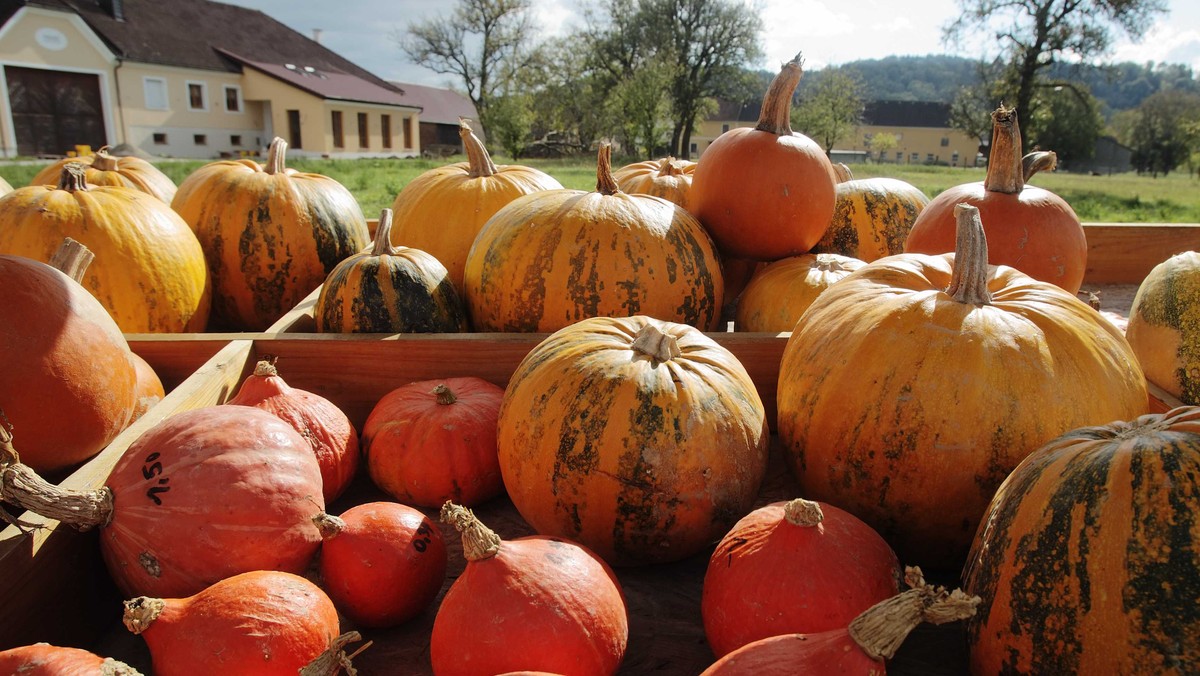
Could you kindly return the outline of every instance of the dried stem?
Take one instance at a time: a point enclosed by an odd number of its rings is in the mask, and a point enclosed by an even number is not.
[[[500,548],[501,540],[497,534],[488,528],[478,520],[470,509],[448,501],[441,507],[440,518],[443,523],[452,524],[461,533],[465,560],[471,562],[480,561],[496,555]]]
[[[925,582],[919,568],[906,568],[906,577],[912,588],[877,604],[862,613],[851,622],[848,630],[851,637],[872,659],[879,660],[891,659],[910,632],[922,622],[941,624],[965,619],[974,615],[981,600],[979,596],[969,596],[958,589],[951,592],[940,586],[934,587]]]
[[[459,133],[469,162],[468,175],[473,178],[491,176],[497,173],[498,169],[483,143],[474,133],[469,124],[469,120],[460,117]]]
[[[676,337],[664,332],[657,324],[647,323],[638,333],[631,346],[635,351],[647,356],[659,363],[683,356]]]
[[[965,203],[956,205],[955,209],[956,225],[956,247],[950,284],[945,292],[961,303],[984,305],[990,304],[992,299],[988,288],[989,272],[987,243],[978,208]]]
[[[602,143],[598,151],[597,170],[597,186],[596,191],[604,195],[613,195],[621,192],[612,172],[611,161],[611,145],[608,143]]]
[[[84,275],[88,267],[95,258],[95,254],[83,244],[67,236],[50,258],[49,265],[59,270],[78,283],[82,284]]]
[[[789,136],[793,133],[790,122],[792,97],[803,75],[803,62],[802,55],[798,53],[792,60],[783,65],[779,73],[774,77],[764,97],[756,129],[772,133],[778,136]]]
[[[984,183],[986,190],[1011,194],[1019,194],[1024,187],[1025,174],[1022,164],[1022,153],[1017,114],[1015,108],[1007,108],[1002,104],[992,113],[993,133],[987,171]]]

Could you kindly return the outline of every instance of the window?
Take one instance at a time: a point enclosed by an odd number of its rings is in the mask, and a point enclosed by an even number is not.
[[[931,164],[935,162],[935,157],[933,153],[927,153],[926,158],[926,163]]]
[[[207,144],[207,139],[205,134],[194,134],[193,138],[194,144],[202,146]]]
[[[231,135],[230,140],[230,144],[233,146],[242,146],[242,135]]]
[[[728,132],[730,127],[729,124],[725,123],[727,124],[722,124],[722,130],[721,128],[722,133]]]
[[[166,80],[162,78],[148,77],[143,78],[145,107],[150,110],[169,110],[168,101]]]
[[[957,166],[960,158],[959,152],[956,151],[952,153],[952,166]]]
[[[187,82],[188,102],[189,110],[207,110],[206,85],[202,82]]]
[[[368,114],[361,112],[357,114],[357,120],[359,147],[360,149],[369,147]]]
[[[915,163],[919,161],[919,153],[917,152],[912,152],[910,155],[910,161],[911,163]]]
[[[300,110],[287,110],[287,114],[289,137],[289,144],[291,148],[299,149],[302,148],[301,125]]]
[[[152,140],[155,145],[166,145],[168,141],[167,140],[167,135],[164,133],[152,133]]]
[[[698,152],[698,148],[696,143],[691,143],[690,146],[690,154],[695,154]]]
[[[940,146],[943,147],[948,147],[949,145],[949,141],[950,141],[948,137],[942,137],[940,140]]]
[[[896,162],[898,163],[902,161],[903,159],[903,155],[902,151],[897,151],[895,155]]]
[[[332,111],[331,116],[333,143],[334,148],[344,148],[343,118],[342,111]]]
[[[382,147],[386,149],[392,148],[391,127],[391,116],[387,114],[381,114],[381,125]]]
[[[241,112],[242,108],[241,95],[240,87],[228,85],[224,87],[225,109],[228,112]]]
[[[410,117],[405,118],[403,126],[404,146],[406,148],[413,148],[413,144],[412,123],[414,118]]]

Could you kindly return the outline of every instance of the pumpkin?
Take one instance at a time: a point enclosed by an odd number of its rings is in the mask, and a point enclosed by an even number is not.
[[[297,172],[286,167],[287,142],[275,137],[269,148],[265,165],[249,159],[215,161],[199,168],[182,181],[171,205],[194,230],[204,252],[212,276],[213,292],[213,325],[223,328],[254,331],[267,328],[319,286],[338,263],[369,245],[370,236],[363,213],[353,195],[336,180],[319,174]]]
[[[459,132],[468,160],[428,170],[407,183],[397,195],[392,205],[393,217],[392,242],[430,253],[446,267],[451,281],[460,295],[464,293],[463,273],[471,244],[489,218],[515,198],[544,190],[562,189],[560,182],[538,169],[521,165],[495,165],[484,145],[471,129],[467,120],[460,120]]]
[[[1200,408],[1184,406],[1164,413],[1069,431],[1035,451],[1016,468],[997,491],[974,542],[963,575],[965,589],[983,598],[978,615],[967,624],[972,673],[1112,673],[1133,674],[1196,673],[1200,668],[1200,609],[1196,585],[1200,572]]]
[[[507,386],[498,419],[498,453],[505,486],[520,515],[540,533],[578,541],[615,566],[675,561],[691,556],[721,536],[752,507],[766,470],[769,437],[763,404],[746,370],[733,354],[694,327],[638,316],[584,320],[549,335],[520,362]]]
[[[305,571],[322,541],[311,517],[324,510],[319,466],[308,443],[287,423],[264,410],[243,406],[210,406],[177,413],[152,426],[128,447],[98,491],[71,491],[45,481],[19,463],[5,464],[0,472],[0,497],[10,503],[82,530],[99,527],[101,552],[111,578],[125,595],[186,596],[197,592],[220,579],[251,570]]]
[[[755,273],[742,294],[737,306],[735,327],[736,331],[761,332],[791,332],[806,309],[830,286],[865,265],[863,261],[836,254],[804,254],[770,263]]]
[[[90,651],[81,648],[56,646],[45,643],[38,643],[33,645],[14,647],[0,652],[0,673],[18,676],[139,676],[139,672],[128,665],[115,659],[102,657]]]
[[[548,672],[566,675],[608,675],[616,673],[628,644],[628,619],[623,592],[614,574],[600,558],[579,544],[555,538],[532,536],[503,541],[463,507],[449,502],[441,509],[441,521],[452,524],[461,534],[465,567],[446,593],[437,610],[429,645],[433,671],[440,676],[500,673],[523,670]]]
[[[783,634],[757,640],[727,654],[705,670],[700,676],[793,676],[797,674],[837,674],[849,676],[880,676],[886,673],[886,661],[892,658],[912,630],[922,623],[943,624],[970,618],[981,600],[957,589],[952,592],[926,584],[918,567],[906,569],[906,579],[913,587],[878,603],[863,611],[846,626],[824,632]]]
[[[27,257],[0,254],[0,428],[12,427],[22,462],[41,473],[57,472],[95,455],[124,429],[138,406],[137,367],[127,341],[107,311],[76,279],[90,260],[91,252],[72,240],[61,262],[62,270]]]
[[[1036,171],[1054,169],[1057,157],[1051,152],[1032,153],[1023,158],[1016,110],[1002,105],[992,113],[993,131],[990,156],[985,180],[952,187],[936,195],[917,217],[904,243],[904,252],[938,254],[953,251],[955,246],[955,207],[962,202],[980,209],[986,232],[990,264],[1011,266],[1039,280],[1056,284],[1073,295],[1079,291],[1086,268],[1087,245],[1086,237],[1078,217],[1067,202],[1053,192],[1025,184]]]
[[[415,508],[392,502],[371,502],[354,506],[339,516],[319,515],[317,519],[323,538],[319,567],[321,584],[339,610],[360,627],[388,627],[400,624],[419,615],[431,604],[443,585],[448,563],[447,551],[439,527]]]
[[[597,191],[547,190],[515,199],[491,218],[480,232],[468,255],[465,278],[470,316],[475,330],[503,332],[551,332],[588,317],[643,314],[704,329],[716,327],[723,295],[723,280],[717,253],[703,226],[682,208],[662,198],[622,193],[611,176],[609,144],[603,144],[598,152]]]
[[[123,623],[129,631],[142,637],[149,649],[155,676],[209,674],[260,676],[294,676],[329,649],[339,637],[339,619],[333,602],[316,584],[298,575],[277,571],[249,571],[220,580],[193,595],[181,598],[141,596],[124,601]]]
[[[788,633],[817,633],[845,628],[862,611],[899,593],[900,566],[895,554],[879,534],[851,514],[836,507],[802,499],[767,504],[744,516],[720,541],[710,557],[703,582],[701,608],[705,634],[714,655],[720,657],[755,640]]]
[[[362,442],[368,470],[375,485],[401,503],[436,508],[449,500],[469,508],[505,492],[497,452],[497,422],[504,389],[483,379],[470,376],[412,382],[390,391],[376,403],[363,426]]]
[[[1200,253],[1189,251],[1175,255],[1154,267],[1142,281],[1133,299],[1125,334],[1148,380],[1187,404],[1200,404]]]
[[[117,186],[130,188],[152,195],[165,204],[170,204],[177,190],[176,184],[165,174],[150,162],[135,156],[115,156],[109,153],[109,147],[105,145],[89,156],[62,159],[48,165],[36,174],[29,184],[33,186],[57,184],[63,169],[67,163],[82,163],[86,169],[85,179],[88,184],[99,186]]]
[[[613,176],[620,190],[630,194],[644,194],[660,197],[686,208],[688,195],[696,163],[688,160],[667,157],[659,159],[629,164],[614,171]]]
[[[960,244],[954,255],[900,254],[875,261],[827,289],[810,307],[784,347],[778,379],[778,433],[803,496],[841,506],[877,529],[901,556],[940,569],[960,567],[977,526],[997,486],[1027,454],[1068,429],[1141,415],[1148,406],[1145,380],[1130,347],[1117,328],[1075,296],[1006,266],[989,266],[979,209],[965,204],[960,207]]]
[[[833,216],[836,190],[832,166],[823,149],[812,139],[791,130],[790,113],[793,93],[802,76],[802,61],[799,54],[776,75],[764,97],[758,124],[755,128],[734,128],[720,135],[697,160],[687,207],[703,224],[725,256],[769,261],[806,253],[822,238]]]
[[[81,283],[98,298],[125,333],[196,332],[204,329],[209,318],[211,293],[208,271],[200,243],[185,221],[163,202],[131,188],[87,185],[82,164],[68,162],[55,185],[36,185],[15,190],[0,199],[0,252],[47,261],[66,236],[85,244],[96,255]]]
[[[12,191],[13,189],[11,185],[0,176],[0,196]]]
[[[131,422],[139,418],[165,397],[166,393],[163,383],[152,366],[146,360],[136,353],[131,352],[136,372],[136,385],[137,403],[129,421]]]
[[[917,217],[930,201],[923,191],[908,182],[888,177],[854,179],[848,168],[843,164],[838,166],[846,172],[846,179],[837,184],[834,213],[829,228],[813,249],[814,253],[832,253],[869,262],[887,256],[902,253],[906,239]]]
[[[466,310],[444,266],[429,253],[410,247],[392,247],[389,239],[392,220],[391,209],[383,209],[371,249],[351,256],[337,264],[324,281],[313,310],[318,332],[352,333],[407,333],[462,332],[468,330]]]
[[[342,494],[354,479],[359,463],[359,438],[354,425],[338,406],[319,394],[291,387],[280,375],[273,361],[261,360],[256,363],[254,372],[244,380],[235,395],[226,401],[226,405],[253,406],[271,413],[289,424],[308,442],[320,466],[325,504],[329,504]]]

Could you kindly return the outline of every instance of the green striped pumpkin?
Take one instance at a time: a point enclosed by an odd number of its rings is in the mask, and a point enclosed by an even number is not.
[[[314,310],[317,331],[343,333],[426,333],[463,332],[468,330],[465,310],[445,267],[432,254],[410,247],[394,247],[390,244],[392,209],[384,209],[377,225],[373,247],[369,250],[353,255],[337,265],[322,285]]]
[[[1200,407],[1180,407],[1168,412],[1068,432],[1028,456],[1001,485],[977,534],[964,573],[964,589],[983,598],[975,617],[967,622],[972,674],[1023,673],[1056,674],[1200,674]]]
[[[905,241],[917,217],[930,200],[920,189],[904,181],[891,178],[868,178],[848,180],[837,184],[834,214],[829,227],[822,238],[813,249],[813,253],[834,253],[868,262],[887,256],[902,253]]]
[[[1174,256],[1153,268],[1140,285],[1133,301],[1126,330],[1126,336],[1149,381],[1162,388],[1186,404],[1200,404],[1200,253],[1189,251]]]

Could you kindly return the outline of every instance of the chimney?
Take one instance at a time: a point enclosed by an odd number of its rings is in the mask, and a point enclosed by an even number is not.
[[[317,28],[312,28],[312,37],[313,41],[319,44],[321,43],[320,37],[323,29]]]

